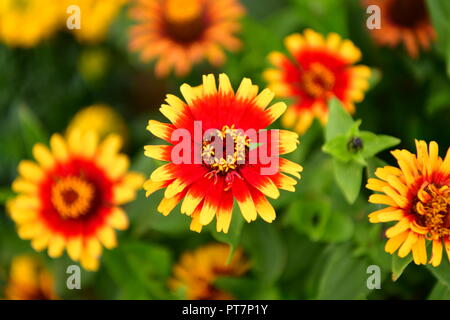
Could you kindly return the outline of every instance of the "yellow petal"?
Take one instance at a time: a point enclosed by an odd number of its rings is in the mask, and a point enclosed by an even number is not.
[[[68,156],[68,151],[66,143],[63,137],[59,134],[53,134],[50,140],[50,144],[52,152],[55,158],[60,161],[64,161],[67,160]]]
[[[434,240],[433,242],[432,249],[432,253],[430,261],[431,264],[435,267],[439,266],[441,262],[442,258],[442,248],[443,250],[442,240]]]
[[[111,227],[107,226],[106,226],[102,228],[97,232],[97,237],[104,246],[108,249],[112,249],[116,247],[117,245],[117,241],[116,232]]]
[[[66,243],[65,239],[62,236],[58,235],[53,235],[50,239],[48,245],[48,255],[53,258],[57,258],[61,256],[63,254]]]
[[[407,237],[409,233],[408,231],[405,231],[387,240],[385,247],[385,251],[391,254],[392,254],[403,244]]]
[[[82,241],[81,237],[75,237],[77,238],[72,238],[67,240],[67,252],[70,258],[75,261],[78,261],[80,258],[82,250]]]
[[[55,158],[54,160],[53,156],[49,150],[46,146],[40,143],[38,143],[34,145],[33,150],[33,155],[36,160],[37,160],[41,167],[45,169],[49,169],[53,167],[55,163]]]
[[[108,224],[112,227],[119,230],[125,230],[128,228],[129,224],[129,220],[127,215],[124,210],[118,207],[114,208],[108,218]]]
[[[30,181],[36,182],[40,182],[44,177],[44,173],[42,169],[35,163],[31,161],[27,160],[23,160],[19,163],[18,170],[21,176]]]
[[[219,91],[224,94],[230,94],[234,93],[232,86],[228,77],[226,74],[223,73],[219,75]]]

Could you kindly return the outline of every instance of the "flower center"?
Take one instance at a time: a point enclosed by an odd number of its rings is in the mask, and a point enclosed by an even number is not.
[[[205,28],[204,17],[204,6],[201,0],[166,0],[165,7],[165,19],[167,34],[179,42],[188,43],[197,40],[202,34]]]
[[[394,0],[392,3],[389,11],[390,17],[395,24],[408,28],[413,27],[419,24],[424,21],[427,17],[427,13],[425,4],[423,0]]]
[[[312,97],[316,98],[320,97],[324,97],[333,87],[335,82],[335,78],[332,72],[326,67],[319,63],[312,63],[309,69],[304,72],[302,79],[302,86],[305,92]]]
[[[218,130],[209,137],[203,141],[202,154],[203,163],[209,168],[210,168],[214,171],[212,172],[225,174],[235,169],[240,165],[245,163],[246,157],[250,144],[250,139],[244,134],[242,130],[236,129],[234,125],[230,127],[226,125],[220,130]]]
[[[51,199],[54,206],[60,215],[65,219],[71,218],[74,219],[78,218],[87,214],[92,205],[92,201],[94,197],[95,190],[93,185],[79,177],[73,176],[69,176],[58,181],[52,189]]]
[[[450,192],[449,186],[445,186],[439,187],[433,184],[427,184],[422,186],[418,193],[417,198],[418,198],[414,208],[418,215],[417,220],[418,224],[426,227],[429,229],[429,233],[432,239],[436,239],[450,235]]]

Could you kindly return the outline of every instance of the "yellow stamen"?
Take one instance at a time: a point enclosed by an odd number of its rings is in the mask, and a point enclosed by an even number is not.
[[[88,213],[91,206],[95,190],[93,185],[79,177],[71,176],[58,180],[52,189],[51,199],[54,206],[62,218],[68,219],[70,218],[75,219]]]
[[[424,226],[428,228],[428,233],[427,237],[430,239],[436,240],[450,235],[450,188],[446,186],[439,187],[433,184],[424,184],[421,188],[418,193],[417,201],[414,207],[415,211],[418,215],[417,222],[420,226]]]
[[[221,158],[215,157],[216,151],[213,144],[208,141],[203,142],[202,156],[205,163],[217,172],[226,173],[237,168],[238,164],[244,160],[247,148],[250,146],[250,139],[243,134],[241,130],[235,129],[234,124],[230,127],[226,125],[221,130],[217,130],[216,136],[223,140],[224,145],[226,142],[227,136],[232,137],[234,145],[234,150],[233,154],[224,154]],[[223,152],[225,153],[226,151],[225,145]]]

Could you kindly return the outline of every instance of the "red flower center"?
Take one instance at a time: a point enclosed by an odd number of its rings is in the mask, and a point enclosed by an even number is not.
[[[87,181],[75,176],[70,176],[60,179],[53,187],[51,193],[51,200],[55,208],[63,219],[70,218],[75,219],[87,214],[91,208],[93,199],[94,199],[95,189],[93,185]]]
[[[216,173],[225,174],[236,169],[241,165],[245,163],[250,144],[250,139],[244,134],[242,130],[236,129],[234,125],[230,127],[226,125],[221,129],[213,133],[203,141],[202,153],[202,157],[204,165]]]
[[[335,83],[335,78],[333,73],[326,67],[319,63],[312,63],[308,69],[304,73],[302,77],[303,81],[301,83],[303,90],[309,95],[314,98],[325,97],[332,89]]]
[[[418,192],[416,202],[413,207],[413,211],[416,215],[416,221],[421,226],[428,227],[431,239],[438,239],[442,237],[450,235],[450,188],[446,185],[440,187],[434,184],[424,183]]]
[[[206,18],[204,5],[202,4],[200,0],[167,0],[165,4],[164,28],[169,36],[178,42],[185,43],[191,43],[202,37],[206,24]]]
[[[414,27],[418,25],[427,19],[427,12],[424,0],[394,0],[391,4],[388,12],[392,21],[396,24],[403,27],[410,28]]]

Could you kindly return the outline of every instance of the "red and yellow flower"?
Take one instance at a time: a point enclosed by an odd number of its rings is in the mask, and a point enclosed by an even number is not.
[[[65,140],[60,134],[54,134],[50,140],[50,149],[38,142],[33,148],[33,155],[37,162],[26,160],[20,162],[18,169],[20,176],[13,182],[12,189],[19,194],[7,204],[11,218],[17,223],[17,231],[20,238],[30,240],[33,248],[38,251],[48,248],[49,257],[56,258],[61,256],[66,248],[70,258],[81,263],[85,269],[94,270],[98,268],[103,245],[110,250],[117,245],[116,233],[114,229],[123,230],[128,227],[128,219],[126,214],[119,206],[134,199],[136,192],[142,185],[144,179],[140,174],[128,172],[129,160],[126,155],[118,153],[121,146],[121,139],[116,135],[110,135],[101,142],[93,131],[85,132],[73,130]]]
[[[157,190],[165,188],[164,197],[157,210],[167,216],[182,200],[181,212],[193,218],[190,229],[199,232],[216,217],[217,221],[216,229],[227,234],[232,216],[233,203],[235,199],[246,222],[254,221],[258,215],[267,222],[272,222],[275,218],[275,211],[266,197],[275,198],[279,197],[279,189],[295,191],[296,180],[282,173],[285,172],[300,179],[301,166],[277,155],[295,151],[298,144],[298,137],[296,133],[284,130],[265,130],[286,110],[286,106],[282,101],[268,107],[274,95],[268,88],[258,94],[258,87],[252,84],[250,79],[244,78],[235,94],[228,78],[225,74],[220,74],[218,89],[214,75],[203,76],[203,84],[194,88],[185,83],[180,87],[186,102],[173,95],[168,95],[160,110],[170,121],[170,124],[150,120],[147,129],[156,136],[166,141],[169,145],[150,145],[145,147],[145,155],[152,158],[169,162],[155,170],[144,184],[148,196]],[[188,161],[175,161],[172,154],[177,154],[179,137],[175,136],[182,131],[195,139],[186,139],[188,147],[183,155]],[[223,151],[209,140],[206,132],[214,132],[218,142],[224,142],[230,147]],[[260,154],[264,148],[273,162],[264,161]],[[253,137],[246,134],[253,129],[255,133]],[[196,123],[201,123],[201,128],[197,129]],[[199,135],[196,131],[200,130],[200,139],[195,138]],[[272,172],[269,168],[276,168]],[[259,142],[263,144],[256,147]]]
[[[246,273],[250,266],[241,249],[236,250],[231,261],[227,264],[228,255],[230,250],[229,246],[223,244],[213,243],[201,247],[192,252],[187,252],[182,255],[179,263],[174,266],[173,273],[173,277],[168,284],[174,291],[182,289],[186,290],[186,298],[190,300],[228,300],[233,299],[232,295],[214,286],[214,281],[219,277],[225,276],[232,277],[239,277]]]
[[[326,38],[313,30],[308,29],[302,34],[293,34],[285,38],[285,45],[291,56],[290,58],[280,52],[272,52],[269,56],[269,60],[276,68],[267,69],[264,73],[264,77],[269,83],[268,87],[275,92],[277,96],[293,99],[292,104],[282,118],[282,124],[287,127],[293,127],[298,133],[302,134],[308,129],[316,116],[323,123],[327,122],[328,110],[328,101],[333,97],[338,98],[343,104],[346,110],[352,113],[355,109],[354,103],[363,101],[365,91],[369,88],[368,80],[372,71],[366,66],[353,64],[361,59],[361,51],[349,40],[343,40],[337,33],[330,33]]]
[[[380,45],[394,47],[402,43],[405,47],[409,55],[414,58],[418,56],[420,48],[429,49],[432,41],[436,38],[436,35],[428,14],[425,0],[363,0],[364,6],[377,5],[380,9],[381,29],[371,29],[370,32],[374,40]]]
[[[370,222],[375,223],[397,221],[395,225],[386,230],[388,240],[385,247],[385,251],[392,254],[398,250],[398,257],[405,257],[412,251],[415,264],[425,264],[430,263],[434,266],[438,266],[442,259],[442,253],[444,246],[450,260],[450,147],[444,159],[439,156],[437,143],[433,141],[428,146],[425,141],[416,141],[417,155],[413,154],[406,150],[396,150],[392,152],[398,163],[399,167],[387,166],[376,169],[375,174],[379,179],[372,178],[368,180],[367,188],[380,192],[371,196],[368,202],[385,205],[389,207],[374,212],[369,215]],[[427,240],[432,242],[431,258],[428,262],[426,244]]]
[[[9,278],[5,290],[5,298],[9,300],[52,300],[59,299],[55,292],[53,276],[47,271],[37,257],[35,257],[28,255],[22,255],[14,258],[11,265]]]
[[[186,75],[191,69],[193,65],[206,58],[214,65],[221,65],[225,60],[224,48],[231,51],[235,51],[240,48],[240,42],[235,35],[240,28],[238,20],[245,12],[238,0],[137,0],[135,5],[130,11],[132,18],[136,21],[136,25],[132,27],[131,34],[130,49],[134,51],[140,51],[141,59],[145,62],[152,60],[158,60],[155,71],[158,76],[166,76],[173,67],[178,76]]]

